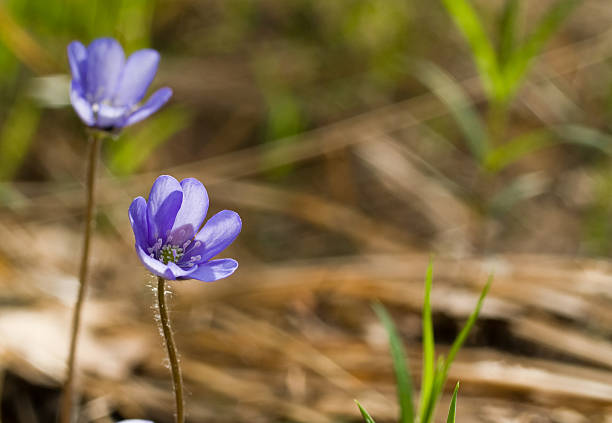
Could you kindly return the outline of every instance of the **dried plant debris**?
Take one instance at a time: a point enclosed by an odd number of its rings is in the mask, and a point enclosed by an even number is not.
[[[419,316],[422,292],[422,271],[429,258],[417,255],[382,255],[313,260],[275,265],[246,265],[251,271],[236,275],[236,283],[211,285],[201,291],[190,281],[175,287],[171,302],[186,384],[191,394],[190,418],[197,422],[222,413],[224,422],[244,419],[330,422],[341,418],[359,419],[351,404],[356,397],[381,421],[392,419],[396,412],[391,362],[386,349],[384,332],[370,309],[370,301],[378,298],[389,306],[413,363],[419,363]],[[556,421],[603,421],[612,409],[611,315],[607,312],[612,299],[601,294],[612,287],[612,269],[606,262],[523,255],[496,258],[497,278],[466,349],[459,354],[448,377],[463,381],[457,421]],[[87,309],[81,362],[85,404],[104,401],[106,413],[127,416],[138,415],[163,421],[170,418],[172,400],[152,311],[140,297],[147,290],[142,273],[133,270],[106,280],[104,289],[117,289],[124,297],[119,301],[91,301]],[[30,293],[14,291],[14,299],[22,295],[31,300],[15,301],[0,316],[0,350],[4,372],[4,409],[8,414],[17,379],[50,391],[50,399],[57,395],[66,352],[67,309],[61,298],[47,291],[39,291],[34,302]],[[492,265],[491,259],[448,259],[436,258],[438,273],[432,296],[441,350],[452,339],[478,297],[476,282]],[[575,299],[559,309],[539,299],[545,289],[545,298]],[[103,242],[97,254],[94,275],[104,271],[105,253]],[[2,278],[3,287],[10,291],[12,281]],[[387,262],[403,263],[389,269]]]

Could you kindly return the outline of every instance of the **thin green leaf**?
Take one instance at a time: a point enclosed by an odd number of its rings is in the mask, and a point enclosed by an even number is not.
[[[449,409],[449,411],[447,419],[447,423],[455,423],[456,407],[457,397],[459,386],[459,382],[457,382],[452,397]]]
[[[442,0],[443,3],[451,17],[466,39],[471,49],[477,67],[486,91],[491,95],[497,92],[501,74],[499,70],[495,51],[489,39],[486,34],[482,23],[468,0]]]
[[[445,360],[445,356],[442,354],[440,354],[437,358],[436,362],[436,366],[435,370],[436,374],[440,373],[443,369],[444,364]]]
[[[433,323],[430,300],[433,281],[433,262],[431,258],[426,273],[424,302],[423,304],[422,319],[423,333],[422,337],[423,349],[423,365],[421,387],[421,399],[420,403],[421,417],[421,421],[425,422],[423,413],[426,409],[432,394],[431,390],[433,385],[435,373],[434,365],[435,351],[433,327]]]
[[[464,136],[474,157],[480,160],[487,154],[488,148],[487,137],[483,122],[479,114],[472,105],[472,101],[467,96],[460,85],[447,73],[433,63],[423,61],[416,66],[416,77],[434,93],[440,100],[446,104]]]
[[[550,128],[536,130],[516,137],[503,145],[491,150],[485,159],[485,169],[491,172],[498,172],[529,154],[533,153],[541,149],[553,146],[562,143],[573,144],[596,149],[608,155],[612,155],[612,135],[603,132],[596,129],[580,125],[570,124],[565,125],[557,125]]]
[[[519,0],[506,0],[505,4],[499,19],[499,45],[498,49],[499,59],[499,66],[503,68],[504,65],[511,56],[515,46],[517,20],[519,9]]]
[[[355,401],[366,423],[375,423],[375,421],[374,420],[361,404],[356,400]]]
[[[439,387],[441,384],[440,380],[443,374],[445,360],[443,355],[439,355],[437,359],[436,364],[433,383],[430,392],[434,393],[441,389]],[[433,421],[435,413],[435,409],[433,406],[434,403],[430,401],[426,405],[421,417],[421,423],[429,423]]]
[[[538,150],[556,144],[552,138],[549,130],[544,129],[542,130],[537,130],[520,135],[500,146],[490,151],[484,161],[484,168],[490,172],[496,173],[519,160],[525,156]]]
[[[514,94],[519,84],[525,75],[529,67],[530,62],[541,50],[549,39],[556,31],[574,8],[579,4],[580,0],[558,0],[539,21],[534,31],[525,41],[520,48],[514,50],[513,54],[506,64],[501,70],[505,84],[505,89],[504,98],[507,99]]]
[[[27,97],[20,97],[16,101],[2,127],[0,134],[0,181],[4,181],[11,180],[19,169],[26,157],[38,128],[41,113],[39,107]]]
[[[151,24],[155,15],[155,8],[149,0],[131,0],[127,2],[121,2],[121,6],[113,20],[117,31],[121,34],[124,41],[124,47],[128,50],[143,48],[150,46],[151,31]]]
[[[573,125],[560,125],[552,127],[551,129],[563,142],[568,143],[585,146],[597,149],[609,155],[612,155],[612,135],[603,132],[596,129],[580,125]]]
[[[111,150],[110,165],[113,172],[124,175],[130,174],[138,170],[155,149],[167,141],[175,134],[186,127],[189,123],[190,119],[189,113],[182,109],[175,107],[169,107],[149,119],[146,125],[132,128],[124,133],[118,141],[109,145]]]
[[[453,343],[441,369],[436,374],[435,380],[432,389],[432,393],[427,404],[425,406],[425,414],[432,418],[436,403],[447,379],[448,371],[457,353],[462,346],[475,323],[479,315],[484,300],[489,290],[493,280],[493,276],[491,275],[481,293],[476,306],[474,310],[469,317],[466,323]],[[422,423],[426,423],[428,422],[422,419]]]
[[[537,171],[520,175],[515,178],[508,183],[490,199],[488,207],[492,216],[502,215],[519,203],[539,195],[546,190],[548,178],[541,171]]]
[[[475,323],[478,318],[480,312],[485,298],[488,293],[493,281],[493,275],[490,275],[485,286],[481,292],[476,307],[469,317],[466,323],[453,343],[444,364],[444,381],[448,371],[457,353],[462,346]]]
[[[413,392],[410,372],[406,364],[406,356],[405,351],[395,325],[391,317],[383,306],[379,303],[375,303],[373,307],[378,317],[383,324],[387,332],[389,339],[391,356],[392,356],[397,385],[397,389],[398,403],[400,407],[400,423],[414,423],[413,396]]]
[[[306,126],[306,122],[301,98],[290,90],[285,88],[268,88],[264,84],[264,96],[266,100],[268,113],[264,138],[266,143],[282,143],[289,144],[295,141],[293,136],[305,130]],[[278,155],[265,153],[262,159],[262,166],[268,169],[268,176],[273,178],[277,177],[281,177],[291,172],[294,167],[292,164],[288,163],[279,166],[276,162]]]

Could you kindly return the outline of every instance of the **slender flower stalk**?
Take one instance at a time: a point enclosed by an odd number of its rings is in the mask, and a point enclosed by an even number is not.
[[[135,198],[130,206],[128,213],[135,238],[135,248],[138,256],[145,268],[157,276],[158,284],[157,288],[159,319],[169,359],[176,402],[176,423],[184,423],[183,383],[175,344],[169,321],[165,295],[165,280],[179,281],[189,279],[211,282],[226,278],[235,272],[238,267],[238,261],[229,258],[213,259],[233,242],[242,229],[242,222],[238,214],[229,210],[224,210],[216,214],[205,222],[209,204],[208,194],[203,184],[195,178],[187,178],[180,182],[168,175],[162,175],[157,178],[152,187],[147,201],[142,197]]]
[[[74,398],[74,382],[76,351],[81,317],[82,308],[87,289],[88,281],[88,272],[89,258],[91,235],[94,221],[95,199],[95,178],[100,146],[104,134],[96,130],[90,135],[87,168],[85,227],[79,273],[79,286],[76,303],[73,312],[70,343],[67,365],[67,373],[64,385],[63,395],[61,407],[61,423],[70,423],[72,415],[72,405]]]
[[[67,52],[72,76],[70,92],[70,97],[73,108],[85,125],[92,128],[88,164],[86,192],[87,198],[85,231],[79,273],[79,289],[73,315],[66,378],[60,412],[60,423],[71,423],[73,411],[76,351],[83,304],[87,289],[87,283],[90,243],[95,209],[94,202],[96,166],[101,142],[105,135],[118,132],[123,128],[145,119],[161,108],[171,98],[172,90],[166,87],[159,89],[143,103],[146,93],[156,74],[160,56],[157,51],[150,49],[137,50],[126,59],[123,49],[117,41],[111,38],[98,38],[85,47],[80,41],[74,41],[68,45]]]
[[[174,341],[169,319],[165,298],[165,278],[158,276],[158,285],[157,289],[158,305],[161,326],[169,360],[172,378],[175,397],[176,411],[176,423],[184,423],[183,381],[176,348]]]

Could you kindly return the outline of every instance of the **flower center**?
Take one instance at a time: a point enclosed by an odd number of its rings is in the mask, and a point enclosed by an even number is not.
[[[168,262],[172,262],[176,263],[183,257],[184,253],[184,249],[178,245],[174,245],[166,244],[158,252],[158,260],[162,261],[164,264],[168,264]]]

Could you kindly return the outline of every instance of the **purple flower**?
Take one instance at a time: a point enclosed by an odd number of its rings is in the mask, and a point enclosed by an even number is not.
[[[168,280],[185,279],[196,279],[209,282],[224,278],[232,274],[239,265],[234,259],[210,260],[230,245],[240,232],[242,223],[238,214],[229,210],[224,210],[216,214],[202,227],[208,210],[209,201],[206,189],[197,179],[188,178],[179,182],[168,174],[157,177],[150,191],[148,202],[142,197],[135,198],[129,209],[129,217],[135,237],[137,254],[146,268],[153,273]]]
[[[87,48],[80,41],[74,41],[68,45],[68,55],[72,76],[70,97],[72,105],[79,116],[86,125],[105,130],[111,130],[128,126],[144,119],[155,112],[168,101],[173,91],[168,87],[157,90],[142,106],[140,103],[144,96],[156,73],[160,57],[157,51],[150,49],[137,50],[126,61],[123,50],[117,41],[111,38],[100,38],[93,41]]]

